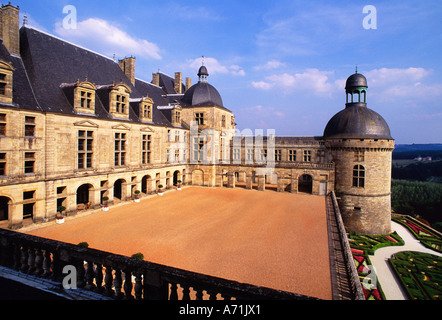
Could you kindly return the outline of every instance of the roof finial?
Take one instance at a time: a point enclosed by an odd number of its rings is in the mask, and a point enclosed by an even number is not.
[[[204,66],[205,62],[205,56],[202,56],[202,66]]]
[[[358,74],[358,68],[356,64],[356,69],[355,74]]]
[[[28,22],[28,18],[27,13],[24,13],[23,22],[23,26],[27,26]]]

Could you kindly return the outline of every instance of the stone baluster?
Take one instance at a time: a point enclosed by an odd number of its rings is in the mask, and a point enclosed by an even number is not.
[[[170,292],[169,300],[174,301],[178,300],[178,294],[177,290],[178,290],[177,284],[173,283],[171,283]]]
[[[86,282],[85,289],[88,290],[93,290],[95,287],[94,282],[95,274],[93,262],[87,261],[87,265],[85,277]]]
[[[142,275],[140,272],[136,272],[135,275],[135,287],[134,285],[135,299],[137,300],[141,300],[142,298],[143,285],[142,282]]]
[[[133,300],[132,291],[133,286],[132,281],[132,272],[128,270],[125,270],[124,273],[124,291],[125,295],[124,299],[129,300]]]
[[[44,253],[43,258],[43,272],[42,277],[47,278],[49,278],[51,275],[51,262],[52,264],[51,254],[47,249]]]
[[[30,248],[28,252],[28,268],[27,272],[28,274],[32,274],[35,270],[35,249],[31,248]]]
[[[20,270],[22,273],[26,273],[28,270],[29,269],[28,264],[28,248],[27,248],[24,246],[23,245],[21,252],[21,265]]]
[[[115,292],[115,298],[117,299],[121,299],[123,295],[121,290],[122,288],[122,274],[120,269],[116,269],[115,272],[114,282]]]
[[[114,295],[114,292],[112,288],[113,286],[113,279],[112,268],[109,266],[105,266],[105,280],[104,278],[105,286],[105,295],[110,297]]]
[[[213,291],[208,292],[210,291],[206,292],[209,294],[209,300],[213,301],[217,300],[217,293]]]
[[[96,266],[95,273],[95,278],[96,286],[95,291],[99,293],[101,293],[103,290],[103,268],[101,264],[97,264]]]
[[[35,262],[35,268],[34,275],[39,276],[43,273],[43,254],[41,249],[37,249],[36,251]]]

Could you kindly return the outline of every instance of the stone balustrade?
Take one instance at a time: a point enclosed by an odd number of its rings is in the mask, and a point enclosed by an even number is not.
[[[287,292],[245,284],[156,264],[110,253],[15,232],[7,230],[0,229],[0,266],[15,270],[27,276],[48,279],[60,284],[61,291],[69,273],[64,271],[65,267],[69,267],[76,271],[76,280],[75,287],[109,297],[113,299],[142,300],[228,300],[232,299],[239,300],[316,300],[315,298]]]

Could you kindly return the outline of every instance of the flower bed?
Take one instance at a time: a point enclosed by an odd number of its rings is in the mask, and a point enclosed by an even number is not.
[[[442,257],[418,252],[400,252],[393,256],[389,261],[390,264],[402,283],[411,300],[442,300]]]
[[[350,246],[354,249],[364,250],[368,255],[373,255],[376,250],[382,247],[389,246],[399,246],[404,245],[404,242],[400,236],[396,232],[386,235],[377,235],[371,236],[367,235],[351,234],[349,236]]]
[[[442,253],[442,238],[438,233],[434,232],[424,225],[417,221],[407,216],[394,216],[392,220],[404,226],[410,230],[413,234],[421,243],[427,247],[436,251]]]

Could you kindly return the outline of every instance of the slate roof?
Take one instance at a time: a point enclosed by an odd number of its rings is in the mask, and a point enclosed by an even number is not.
[[[169,100],[163,96],[167,93],[161,88],[136,78],[135,87],[130,81],[115,61],[102,55],[68,42],[46,33],[24,25],[20,30],[20,36],[21,58],[8,55],[10,60],[16,60],[14,66],[17,70],[14,74],[14,98],[22,108],[67,114],[78,114],[72,105],[73,101],[67,88],[78,80],[82,81],[86,79],[102,89],[106,86],[123,82],[132,90],[131,97],[131,106],[128,121],[141,122],[138,116],[138,105],[136,100],[147,96],[154,100],[153,117],[153,125],[172,126],[170,117],[164,114],[156,107],[169,104]],[[95,117],[112,120],[116,120],[109,113],[107,109],[108,102],[105,94],[99,92],[103,90],[97,90],[96,96]],[[0,46],[0,59],[7,61],[8,56]],[[31,98],[33,92],[36,99]]]
[[[13,105],[16,107],[33,110],[41,110],[39,105],[33,94],[33,90],[32,89],[25,70],[23,62],[21,58],[17,56],[11,55],[5,46],[4,47],[3,41],[0,41],[0,59],[12,65],[15,70],[14,72],[13,87]]]

